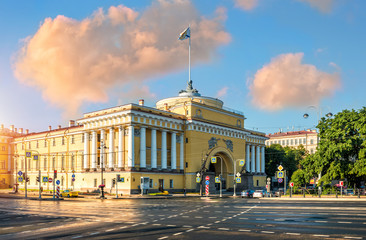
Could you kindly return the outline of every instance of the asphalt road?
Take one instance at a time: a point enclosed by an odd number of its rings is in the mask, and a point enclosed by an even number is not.
[[[366,239],[366,201],[287,200],[251,199],[234,198],[212,199],[191,198],[171,199],[125,199],[121,200],[73,199],[58,202],[17,199],[4,199],[0,200],[0,239],[77,239],[81,238],[88,239],[230,239],[360,239]]]

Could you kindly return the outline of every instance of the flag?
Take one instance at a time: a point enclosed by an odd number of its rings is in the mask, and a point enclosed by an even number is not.
[[[189,38],[190,38],[190,27],[189,27],[186,29],[180,34],[179,39],[179,40],[183,40]]]

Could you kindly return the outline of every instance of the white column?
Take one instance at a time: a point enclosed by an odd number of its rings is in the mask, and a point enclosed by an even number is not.
[[[185,134],[181,133],[180,138],[180,169],[183,170],[184,170],[184,135]]]
[[[176,167],[176,133],[172,132],[171,135],[171,167],[172,171],[174,169],[175,171]]]
[[[164,130],[162,130],[162,137],[161,154],[161,165],[162,169],[167,169],[167,132]]]
[[[93,130],[92,133],[92,143],[91,156],[91,160],[92,164],[91,168],[95,169],[96,168],[97,156],[97,134],[95,130]]]
[[[265,173],[265,148],[263,145],[261,148],[261,173]]]
[[[140,130],[140,168],[146,168],[146,129],[145,127],[141,127]]]
[[[157,153],[156,136],[156,129],[151,129],[151,168],[156,169],[157,167]]]
[[[246,144],[246,172],[250,172],[250,145],[248,144]]]
[[[100,168],[103,164],[103,168],[106,168],[106,157],[105,155],[106,149],[101,149],[99,155],[100,153]],[[101,129],[100,132],[100,141],[104,143],[104,146],[106,146],[105,135],[105,129]]]
[[[109,128],[109,149],[108,147],[109,155],[108,159],[109,167],[110,168],[114,168],[114,148],[115,150],[114,145],[114,130],[111,126],[111,128]]]
[[[120,168],[124,167],[124,160],[123,162],[124,154],[124,129],[121,125],[119,128],[118,139],[118,168]]]
[[[84,159],[83,157],[84,161],[84,169],[88,169],[89,167],[89,156],[90,152],[89,141],[89,134],[90,133],[86,132],[84,134]]]
[[[134,168],[134,126],[129,126],[128,129],[128,167],[132,168],[133,166]]]
[[[253,144],[251,147],[251,172],[254,173],[255,173],[255,147]]]
[[[256,172],[259,173],[260,173],[260,148],[258,145],[256,148]]]

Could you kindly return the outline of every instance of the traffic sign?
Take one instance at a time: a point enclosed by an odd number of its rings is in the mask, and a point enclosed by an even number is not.
[[[50,183],[52,183],[53,179],[51,178],[49,178],[48,181]]]
[[[18,177],[18,182],[23,182],[23,177]]]
[[[37,155],[33,155],[33,160],[38,160],[39,158],[39,156]]]
[[[284,169],[282,165],[279,165],[278,168],[279,171],[282,171]]]
[[[220,178],[219,177],[215,177],[215,183],[220,183]]]
[[[292,187],[294,186],[294,183],[292,182],[291,181],[289,185],[291,186],[289,187]]]
[[[211,163],[216,163],[217,161],[217,157],[211,157]]]
[[[18,174],[20,176],[22,176],[23,172],[22,174],[22,171],[19,171]]]
[[[42,182],[44,183],[48,182],[48,177],[42,177]]]
[[[75,181],[75,178],[72,178],[72,181]]]
[[[283,182],[283,178],[278,178],[278,182],[281,183]]]
[[[243,160],[242,158],[239,162],[239,166],[244,166],[245,162],[244,158]]]
[[[236,172],[236,176],[239,177],[242,175],[238,172],[237,174]]]
[[[195,175],[198,177],[200,177],[200,173],[199,172]]]
[[[339,185],[342,186],[344,186],[344,181],[339,181]]]
[[[25,152],[26,158],[31,158],[32,156],[32,152],[28,151]]]
[[[266,189],[268,189],[268,185],[266,185]]]
[[[205,180],[209,180],[209,176],[207,176],[206,175]]]
[[[60,184],[60,180],[57,180],[56,183],[58,186]]]
[[[284,172],[282,171],[278,171],[277,174],[277,178],[284,178]]]
[[[236,179],[236,183],[241,183],[241,177],[237,177]]]
[[[196,177],[196,181],[198,184],[201,180],[201,178],[200,177]]]
[[[209,185],[209,181],[207,179],[205,182],[206,185]]]
[[[72,174],[72,178],[75,178],[75,174]]]

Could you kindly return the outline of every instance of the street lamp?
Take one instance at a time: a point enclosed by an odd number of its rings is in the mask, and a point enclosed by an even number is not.
[[[319,108],[315,106],[309,106],[308,109],[312,108],[313,109],[317,111],[317,124],[319,124],[319,117],[321,114],[321,108]],[[322,188],[319,184],[318,191],[319,197],[321,196]],[[333,116],[334,115],[330,112],[329,112],[324,116],[328,117],[328,118]],[[309,114],[305,113],[303,116],[306,120],[309,116]],[[322,174],[322,170],[321,170],[318,175],[319,180],[320,179]],[[317,136],[317,145],[319,142],[319,136]]]
[[[101,155],[100,159],[101,173],[101,186],[100,184],[101,192],[101,197],[99,198],[103,199],[105,198],[104,193],[104,186],[105,188],[103,177],[103,171],[104,165],[103,167],[104,159],[104,150],[107,149],[107,148],[103,140],[101,140],[99,150],[100,148],[100,157]]]

